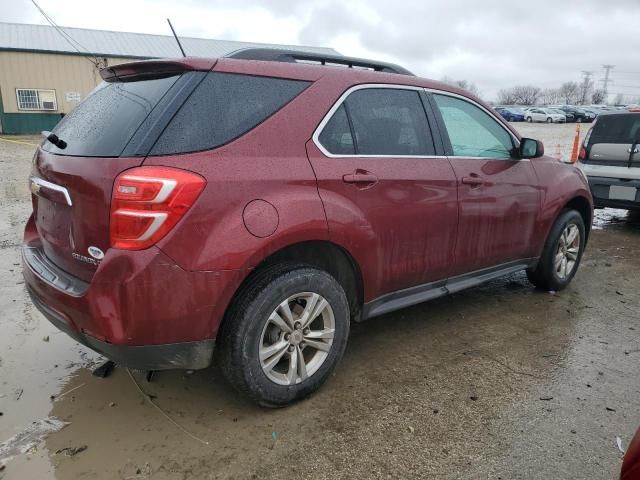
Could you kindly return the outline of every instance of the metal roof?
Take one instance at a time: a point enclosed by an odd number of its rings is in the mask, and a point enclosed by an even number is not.
[[[94,55],[139,58],[153,58],[182,57],[181,53],[173,36],[96,30],[66,27],[60,27],[78,45],[76,50],[66,38],[52,26],[0,22],[0,50],[10,50],[78,54],[77,50]],[[240,49],[253,47],[280,48],[325,54],[339,54],[334,49],[321,47],[268,44],[187,37],[179,36],[180,40],[187,55],[197,57],[221,57]]]

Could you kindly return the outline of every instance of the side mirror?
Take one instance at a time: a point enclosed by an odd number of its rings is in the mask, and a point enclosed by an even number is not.
[[[519,151],[519,157],[522,159],[538,158],[544,155],[544,146],[541,141],[530,138],[522,138],[520,142]]]

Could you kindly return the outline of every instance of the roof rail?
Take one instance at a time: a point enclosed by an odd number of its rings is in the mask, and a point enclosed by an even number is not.
[[[318,63],[322,65],[339,65],[351,68],[358,68],[369,69],[380,72],[401,74],[414,76],[414,74],[403,67],[389,63],[373,61],[359,58],[308,52],[294,50],[270,48],[244,48],[246,49],[237,50],[226,55],[227,58],[251,60],[270,61],[294,63]]]

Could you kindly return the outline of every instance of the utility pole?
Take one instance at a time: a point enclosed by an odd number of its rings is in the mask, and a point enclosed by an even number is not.
[[[608,100],[608,84],[613,81],[610,79],[610,75],[611,69],[612,71],[615,66],[615,65],[606,64],[602,66],[605,71],[604,78],[599,81],[603,83],[603,89],[606,103]]]
[[[587,102],[587,97],[592,86],[591,76],[595,73],[591,71],[582,71],[583,77],[583,81],[581,91],[581,104],[583,105]]]

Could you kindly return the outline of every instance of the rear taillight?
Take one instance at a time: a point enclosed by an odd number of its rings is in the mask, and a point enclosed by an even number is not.
[[[205,180],[199,175],[183,170],[166,167],[140,167],[125,171],[116,178],[112,195],[110,225],[111,247],[116,248],[134,250],[144,249],[156,243],[170,231],[194,203],[206,184]]]
[[[586,156],[586,150],[583,144],[580,148],[578,158],[578,160],[585,160]]]
[[[592,126],[587,132],[584,139],[579,152],[578,159],[581,160],[585,160],[587,157],[587,149],[591,135],[592,135],[593,129],[596,123],[596,121],[595,120]]]

